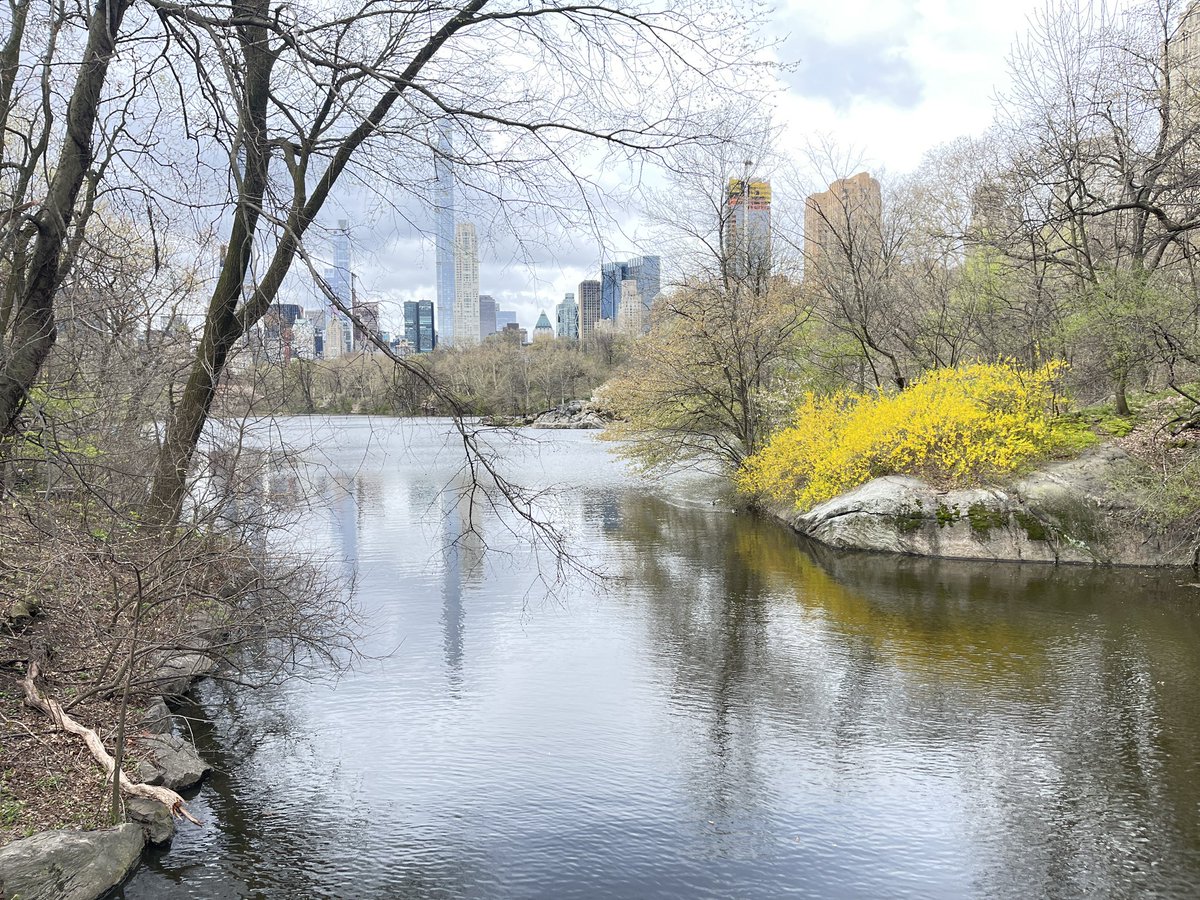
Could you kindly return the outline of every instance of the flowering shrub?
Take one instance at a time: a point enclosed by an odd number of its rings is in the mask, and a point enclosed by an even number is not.
[[[796,410],[793,424],[777,433],[763,449],[745,460],[736,477],[742,491],[794,502],[799,508],[808,508],[883,474],[912,474],[937,482],[968,482],[1013,471],[1030,460],[1069,445],[1075,448],[1094,439],[1076,433],[1054,417],[1055,380],[1065,365],[1056,361],[1032,371],[1006,361],[930,371],[899,394],[840,392],[827,397],[808,393]]]

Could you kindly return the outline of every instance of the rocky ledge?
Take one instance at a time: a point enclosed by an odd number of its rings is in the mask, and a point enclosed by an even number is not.
[[[0,896],[23,900],[92,900],[103,895],[125,879],[139,861],[146,841],[141,825],[126,824],[119,827],[97,831],[61,830],[42,832],[0,848]]]
[[[587,401],[574,400],[539,414],[533,414],[522,416],[493,416],[482,418],[482,424],[499,427],[529,427],[541,429],[603,429],[608,422],[595,405]]]
[[[1139,515],[1134,501],[1114,488],[1131,465],[1130,457],[1118,447],[1104,446],[1073,460],[1052,464],[1003,486],[943,491],[919,479],[905,476],[880,477],[803,513],[775,508],[772,512],[802,534],[834,548],[877,551],[944,558],[1144,566],[1200,566],[1200,535],[1194,527],[1156,526]]]

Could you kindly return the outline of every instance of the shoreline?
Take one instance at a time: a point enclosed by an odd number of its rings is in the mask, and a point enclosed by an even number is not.
[[[1174,522],[1157,525],[1139,514],[1136,507],[1111,489],[1112,475],[1129,461],[1128,453],[1108,444],[1070,460],[1055,462],[1004,485],[973,488],[941,488],[909,476],[882,476],[803,512],[782,503],[760,502],[751,505],[756,512],[781,523],[805,539],[832,550],[979,562],[1042,563],[1079,566],[1200,569],[1200,527]]]
[[[39,831],[0,847],[0,895],[28,900],[64,898],[71,900],[99,900],[130,880],[151,853],[164,852],[176,835],[176,818],[162,802],[141,797],[125,796],[126,822],[105,828],[89,829],[58,828]],[[207,626],[191,644],[164,657],[152,679],[156,691],[149,694],[141,715],[129,723],[141,783],[165,787],[194,797],[212,770],[189,737],[176,731],[176,709],[192,700],[192,688],[215,672],[218,664],[205,652],[223,639],[220,627]]]

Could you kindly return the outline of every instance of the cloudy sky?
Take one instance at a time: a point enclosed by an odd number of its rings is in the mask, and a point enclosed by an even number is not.
[[[773,15],[778,58],[798,63],[782,77],[773,103],[775,120],[782,130],[781,151],[798,156],[806,143],[825,138],[852,150],[873,171],[903,172],[913,168],[928,149],[962,135],[981,133],[991,121],[993,97],[1007,84],[1006,55],[1044,0],[1007,0],[1001,3],[959,0],[785,0]],[[520,323],[530,328],[543,308],[553,319],[553,307],[583,279],[597,276],[600,256],[599,244],[587,235],[568,236],[514,252],[512,243],[480,223],[481,291],[496,297],[501,307],[517,311]],[[433,243],[406,223],[396,223],[383,216],[356,219],[354,267],[359,276],[360,291],[383,302],[385,324],[396,325],[398,303],[407,299],[435,299]],[[654,247],[618,237],[627,247],[614,246],[617,256],[656,252]]]

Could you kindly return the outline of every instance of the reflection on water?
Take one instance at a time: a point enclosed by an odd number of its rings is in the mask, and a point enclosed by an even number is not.
[[[1199,620],[1193,573],[1108,572],[842,555],[800,544],[784,529],[711,506],[711,485],[691,481],[656,487],[627,476],[589,434],[540,435],[534,447],[504,449],[513,475],[525,485],[566,487],[543,505],[612,575],[606,592],[584,586],[568,599],[542,600],[533,556],[456,479],[458,464],[436,425],[408,426],[382,441],[356,420],[342,420],[337,450],[328,450],[327,509],[306,522],[306,539],[353,563],[370,629],[367,652],[387,655],[335,683],[297,684],[263,695],[206,688],[202,703],[214,722],[196,732],[219,772],[194,801],[210,826],[186,831],[122,893],[127,898],[180,897],[938,897],[1195,896],[1200,893]]]

